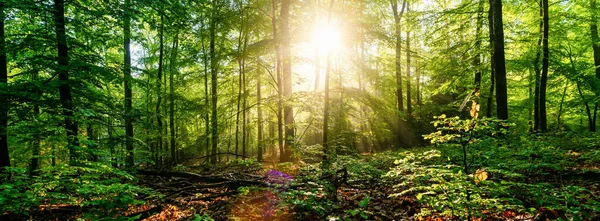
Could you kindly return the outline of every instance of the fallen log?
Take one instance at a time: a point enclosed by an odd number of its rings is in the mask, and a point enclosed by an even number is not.
[[[177,177],[186,178],[190,179],[207,183],[216,183],[220,182],[233,181],[230,179],[222,177],[208,176],[197,174],[189,172],[169,171],[163,171],[143,170],[138,170],[137,173],[139,175],[162,176],[160,177]]]

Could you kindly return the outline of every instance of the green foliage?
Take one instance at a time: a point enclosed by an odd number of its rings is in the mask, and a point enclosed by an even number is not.
[[[97,219],[109,219],[121,210],[126,209],[131,205],[142,205],[144,201],[138,199],[140,194],[158,197],[161,195],[148,189],[135,185],[135,178],[126,172],[101,164],[90,164],[85,167],[78,167],[62,165],[54,167],[45,167],[39,171],[41,175],[31,178],[26,176],[22,168],[13,168],[9,169],[15,174],[20,174],[1,185],[0,200],[0,207],[4,213],[28,214],[32,209],[42,206],[49,208],[53,205],[71,205],[84,207],[86,212],[83,217]]]

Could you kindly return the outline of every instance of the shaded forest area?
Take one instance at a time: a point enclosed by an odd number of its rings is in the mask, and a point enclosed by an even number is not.
[[[534,1],[468,0],[93,0],[0,0],[0,220],[445,220],[600,220],[600,139],[596,121],[600,100],[600,47],[597,0]]]

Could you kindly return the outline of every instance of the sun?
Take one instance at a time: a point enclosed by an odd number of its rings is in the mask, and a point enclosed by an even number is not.
[[[329,24],[323,24],[316,27],[313,32],[313,43],[321,53],[336,52],[341,48],[341,42],[340,33],[335,25]]]

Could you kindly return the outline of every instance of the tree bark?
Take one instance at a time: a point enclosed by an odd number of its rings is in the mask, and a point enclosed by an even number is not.
[[[395,43],[395,73],[396,81],[397,111],[400,113],[404,112],[402,83],[401,58],[401,18],[404,12],[406,6],[407,0],[403,1],[401,12],[400,10],[399,12],[397,0],[390,0],[391,5],[394,17],[395,31],[396,42]],[[397,145],[402,145],[404,141],[403,136],[404,138],[403,129],[404,123],[400,115],[397,118],[397,125],[398,130],[397,135]]]
[[[163,63],[164,53],[164,16],[161,11],[159,38],[159,60],[157,78],[156,85],[157,83],[157,102],[155,112],[157,120],[158,136],[156,144],[157,147],[155,151],[155,158],[157,166],[160,167],[161,162],[159,159],[160,152],[163,148],[163,129],[161,113],[160,109],[162,101],[162,93],[161,89],[162,81]]]
[[[272,17],[271,17],[273,33],[273,39],[275,39],[276,70],[277,96],[277,114],[278,144],[280,156],[280,162],[283,157],[284,152],[283,121],[283,85],[281,73],[281,63],[280,42],[280,38],[277,31],[277,0],[272,0]]]
[[[495,72],[494,49],[494,44],[495,40],[494,33],[494,15],[493,0],[489,0],[489,5],[488,17],[489,23],[488,27],[489,33],[489,42],[491,55],[490,64],[490,83],[489,94],[487,98],[487,104],[486,117],[491,118],[493,110],[493,101],[495,85]]]
[[[540,59],[541,55],[541,51],[543,35],[544,22],[542,18],[539,23],[539,36],[537,44],[536,52],[536,56],[534,62],[535,81],[534,90],[534,131],[538,131],[540,128],[540,119],[541,121],[540,112],[540,88],[541,70],[539,66]],[[540,10],[539,11],[540,18],[543,17],[543,13],[542,0],[539,0],[539,6]]]
[[[294,123],[293,108],[290,101],[292,97],[292,78],[291,59],[290,28],[289,24],[290,16],[289,12],[290,8],[291,0],[281,0],[281,18],[280,22],[281,34],[281,54],[283,85],[283,94],[285,101],[283,105],[284,113],[285,135],[285,144],[284,153],[282,154],[281,161],[285,162],[290,160],[291,153],[295,138]]]
[[[407,100],[406,104],[407,108],[407,115],[410,120],[412,111],[411,92],[411,67],[410,36],[410,21],[407,21],[406,42],[406,57],[407,75],[406,73],[407,79],[406,88],[407,91],[406,96]],[[409,4],[407,1],[406,6],[406,11],[409,12],[410,10]]]
[[[171,161],[171,165],[176,165],[177,161],[176,151],[175,128],[175,92],[174,75],[177,70],[177,64],[176,66],[177,60],[179,34],[177,29],[176,31],[172,49],[170,62],[169,81],[169,86],[170,90],[169,97],[170,102],[169,105],[169,119],[170,141]]]
[[[124,17],[124,49],[125,53],[124,58],[124,93],[125,113],[126,147],[126,167],[131,169],[134,165],[133,133],[132,112],[131,114],[132,104],[131,75],[131,62],[130,39],[131,35],[130,18],[130,14],[131,0],[125,0]]]
[[[542,52],[543,56],[542,61],[542,72],[540,80],[540,102],[539,106],[540,110],[540,129],[543,133],[547,131],[547,121],[546,98],[547,84],[549,64],[549,52],[548,43],[549,29],[548,0],[542,0],[543,14],[543,29]]]
[[[5,3],[0,1],[0,91],[2,91],[2,94],[0,94],[0,172],[4,172],[4,167],[10,166],[10,159],[8,147],[8,137],[7,133],[8,127],[8,113],[10,105],[8,99],[8,95],[3,93],[7,91],[8,87],[7,74],[7,58],[6,54],[5,33],[5,25],[4,21],[6,16],[4,11],[5,9]],[[64,22],[64,16],[63,19]]]
[[[77,149],[79,146],[79,140],[77,136],[78,132],[78,123],[74,117],[74,108],[73,99],[71,93],[71,89],[69,85],[69,61],[68,48],[66,39],[65,18],[64,14],[65,10],[65,5],[64,0],[54,0],[54,16],[56,35],[58,48],[58,63],[59,65],[57,70],[59,79],[59,90],[61,105],[63,109],[64,120],[67,137],[69,153],[69,164],[73,165],[77,165],[79,161],[79,154]]]
[[[506,75],[505,59],[504,46],[504,37],[502,17],[502,4],[501,0],[490,0],[494,3],[492,6],[493,10],[494,38],[494,50],[493,57],[495,69],[494,74],[495,74],[496,88],[496,102],[497,118],[503,120],[508,120],[507,86]]]
[[[263,160],[262,156],[263,154],[263,119],[261,96],[261,86],[262,88],[261,81],[261,71],[258,71],[257,82],[256,90],[257,96],[257,122],[258,131],[257,134],[257,159],[259,162]]]
[[[212,132],[212,136],[211,140],[212,148],[211,154],[214,154],[211,158],[211,163],[216,165],[217,161],[217,157],[218,131],[218,127],[217,104],[218,99],[217,94],[217,68],[218,60],[216,56],[215,46],[216,34],[216,13],[214,8],[211,13],[210,26],[210,46],[209,46],[211,61],[211,89],[212,105],[211,128]],[[216,4],[216,0],[212,0],[213,7]]]

